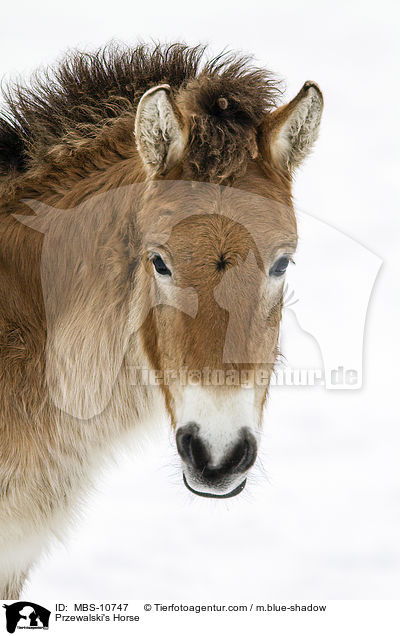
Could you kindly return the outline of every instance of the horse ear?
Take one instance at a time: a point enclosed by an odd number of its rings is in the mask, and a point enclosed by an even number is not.
[[[261,153],[266,161],[270,161],[275,165],[291,172],[300,165],[310,152],[313,145],[318,135],[320,121],[323,108],[323,99],[322,94],[317,84],[307,81],[293,100],[269,114],[261,130]]]
[[[135,134],[138,150],[148,172],[153,175],[166,173],[171,168],[182,158],[187,139],[183,118],[172,98],[170,85],[164,84],[149,89],[142,97],[138,105],[135,123]]]

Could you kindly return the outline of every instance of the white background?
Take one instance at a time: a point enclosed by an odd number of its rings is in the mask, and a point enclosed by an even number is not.
[[[364,355],[364,387],[358,391],[326,391],[320,387],[273,389],[267,411],[261,458],[244,494],[229,502],[197,499],[184,490],[172,437],[165,423],[148,441],[121,456],[102,474],[85,510],[64,547],[57,544],[32,574],[25,596],[33,598],[205,598],[390,599],[400,597],[400,538],[399,287],[398,109],[399,93],[398,11],[396,2],[258,1],[235,2],[203,0],[197,3],[170,1],[139,2],[70,0],[66,3],[21,1],[3,4],[0,19],[0,74],[10,78],[56,60],[67,48],[93,49],[114,38],[131,43],[141,40],[208,42],[214,54],[225,47],[253,53],[259,63],[269,67],[286,80],[289,100],[309,78],[318,82],[324,92],[325,108],[320,138],[313,154],[298,174],[294,189],[297,207],[328,223],[360,242],[383,259],[368,313]],[[346,303],[339,309],[346,315]]]

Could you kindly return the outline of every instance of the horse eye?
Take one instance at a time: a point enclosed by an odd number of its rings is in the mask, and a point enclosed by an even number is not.
[[[286,272],[290,259],[287,257],[280,257],[273,265],[269,271],[269,275],[274,276],[281,276]]]
[[[171,272],[163,260],[160,255],[155,255],[152,260],[155,269],[158,274],[165,276],[171,276]]]

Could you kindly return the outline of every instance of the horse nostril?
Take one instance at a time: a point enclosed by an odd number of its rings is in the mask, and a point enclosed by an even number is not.
[[[191,457],[191,448],[192,434],[190,433],[183,434],[179,430],[176,436],[177,449],[179,453],[182,458],[186,461]]]
[[[208,464],[210,460],[210,455],[205,445],[200,438],[198,434],[199,427],[195,424],[189,424],[177,430],[176,438],[177,448],[180,455],[185,462],[197,470],[203,470]]]
[[[199,436],[192,436],[190,445],[192,465],[197,469],[202,471],[206,468],[210,461],[210,455],[206,447],[202,441]]]
[[[227,460],[226,463],[231,472],[245,472],[254,464],[257,453],[257,443],[255,437],[248,429],[244,428],[242,431],[242,436],[240,440],[236,445]]]

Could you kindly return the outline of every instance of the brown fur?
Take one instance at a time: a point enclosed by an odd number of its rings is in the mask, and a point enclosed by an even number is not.
[[[2,566],[1,552],[10,540],[17,556],[20,534],[36,547],[37,535],[56,532],[97,466],[99,457],[116,439],[151,414],[155,398],[150,388],[129,386],[129,366],[147,360],[153,369],[236,366],[224,363],[222,353],[228,322],[226,310],[214,300],[216,288],[224,298],[223,277],[232,275],[236,264],[255,258],[250,285],[238,276],[239,294],[234,320],[249,327],[238,334],[236,345],[247,352],[264,351],[269,375],[276,357],[283,290],[270,294],[264,304],[253,303],[264,294],[263,275],[281,243],[295,249],[297,237],[290,188],[290,174],[269,160],[267,135],[274,135],[266,122],[278,96],[278,86],[269,72],[253,68],[245,58],[222,55],[200,66],[204,48],[179,45],[150,48],[142,45],[134,49],[109,48],[93,54],[75,54],[53,71],[36,78],[30,87],[17,86],[7,94],[8,111],[0,120],[0,515],[0,593],[16,597],[27,569],[40,552],[39,548],[20,565]],[[183,160],[164,177],[149,183],[133,137],[137,101],[152,86],[169,82],[175,102],[189,128],[189,139]],[[157,305],[146,236],[164,230],[169,236],[164,247],[174,254],[178,288],[196,290],[199,313],[193,318],[167,305]],[[22,199],[33,199],[63,211],[47,225],[46,216],[35,218]],[[176,396],[169,387],[163,387],[167,410],[174,425]],[[52,236],[47,273],[43,271],[43,255]],[[46,275],[53,286],[50,302],[44,298]],[[127,329],[132,306],[139,329]],[[267,388],[258,397],[260,419]],[[204,190],[190,186],[189,181],[206,185]],[[25,215],[23,223],[14,214]]]

